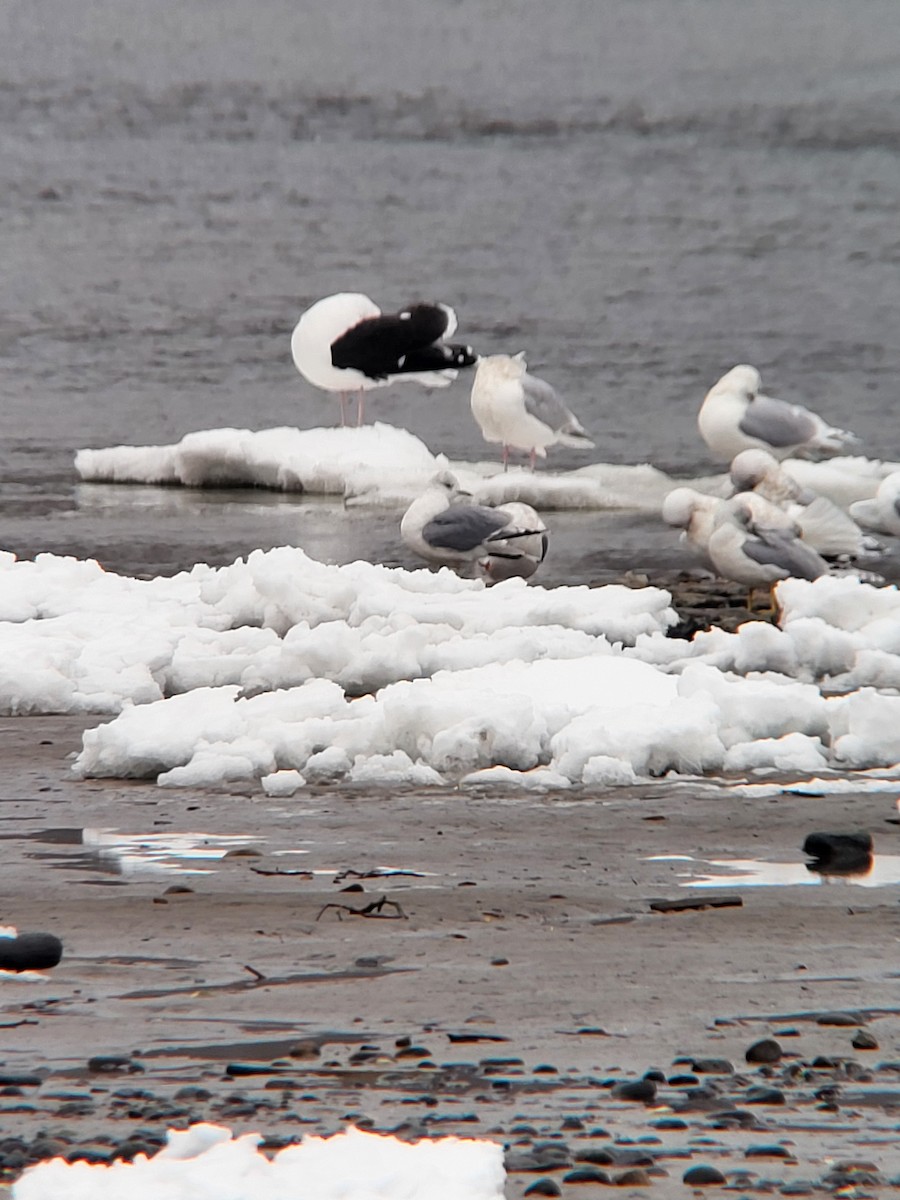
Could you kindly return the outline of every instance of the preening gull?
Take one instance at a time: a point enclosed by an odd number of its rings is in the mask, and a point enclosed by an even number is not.
[[[804,541],[825,557],[854,556],[877,553],[881,548],[875,539],[866,536],[853,518],[831,500],[803,486],[766,450],[748,449],[735,456],[731,463],[730,476],[736,492],[751,492],[777,505],[798,524]]]
[[[744,364],[731,368],[707,393],[698,415],[698,424],[701,435],[713,453],[722,460],[731,461],[740,451],[751,448],[767,448],[778,460],[793,456],[817,458],[846,452],[858,440],[854,434],[831,426],[817,414],[803,407],[764,395],[760,391],[760,374],[754,367]]]
[[[760,498],[749,494],[742,494],[720,504],[717,524],[709,539],[708,554],[719,576],[752,586],[770,585],[783,578],[794,577],[812,580],[828,573],[827,562],[783,523],[776,526],[765,523],[765,518],[753,513]]]
[[[536,457],[546,457],[546,447],[556,444],[579,448],[592,448],[594,444],[578,420],[562,401],[550,384],[527,373],[524,352],[513,355],[495,355],[479,358],[471,394],[471,410],[486,441],[502,445],[502,461],[507,467],[510,448],[528,452],[533,470]]]
[[[444,343],[443,338],[452,336],[458,324],[455,312],[447,304],[417,303],[391,314],[384,314],[372,300],[361,293],[339,293],[320,300],[302,314],[291,336],[292,357],[298,370],[313,386],[338,395],[341,407],[341,423],[345,425],[347,396],[355,392],[358,399],[357,424],[363,423],[365,391],[397,382],[415,382],[430,387],[444,387],[457,377],[458,369],[472,366],[477,359],[469,346]]]
[[[882,479],[874,498],[857,500],[850,505],[850,515],[864,527],[878,533],[900,536],[900,472],[895,472]]]
[[[476,572],[482,560],[499,560],[508,564],[522,560],[522,570],[507,569],[501,578],[533,574],[528,561],[543,557],[543,539],[546,535],[545,525],[539,519],[533,524],[527,520],[520,522],[521,510],[535,511],[526,505],[513,505],[513,511],[472,504],[452,473],[444,471],[436,475],[426,491],[411,504],[402,518],[400,529],[402,539],[413,551],[431,563]],[[486,577],[497,580],[483,565],[480,569]],[[520,541],[525,549],[521,553],[515,548]]]

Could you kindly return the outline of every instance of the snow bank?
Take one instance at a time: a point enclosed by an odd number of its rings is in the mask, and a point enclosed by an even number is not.
[[[489,1141],[453,1138],[404,1143],[391,1136],[371,1134],[353,1128],[329,1138],[304,1136],[302,1144],[284,1148],[270,1159],[256,1149],[262,1138],[254,1133],[233,1138],[229,1129],[202,1123],[183,1131],[168,1131],[166,1146],[150,1160],[139,1154],[132,1163],[92,1164],[81,1162],[70,1164],[59,1158],[29,1168],[13,1186],[13,1200],[118,1200],[127,1195],[130,1200],[502,1200],[505,1174],[502,1147]]]

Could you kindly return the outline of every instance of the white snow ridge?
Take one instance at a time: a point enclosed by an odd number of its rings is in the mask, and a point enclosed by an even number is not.
[[[268,795],[287,795],[315,783],[560,787],[627,783],[651,776],[762,769],[797,771],[894,767],[900,760],[900,597],[894,587],[875,588],[849,576],[780,583],[781,627],[750,621],[733,634],[712,628],[687,641],[666,635],[676,619],[668,593],[658,588],[562,587],[549,590],[514,579],[489,588],[448,572],[408,571],[359,562],[329,567],[292,548],[279,548],[216,569],[203,565],[169,579],[138,580],[106,572],[96,563],[43,555],[31,563],[0,555],[0,712],[77,712],[113,715],[114,719],[86,732],[75,769],[80,776],[155,777],[162,786],[215,786],[255,780]]]
[[[453,1200],[503,1200],[504,1169],[502,1147],[489,1141],[451,1137],[408,1144],[388,1135],[375,1135],[351,1128],[330,1138],[305,1135],[300,1145],[286,1147],[270,1158],[258,1151],[259,1135],[249,1134],[233,1138],[228,1128],[201,1123],[183,1131],[168,1130],[166,1146],[151,1159],[139,1154],[132,1163],[92,1164],[54,1159],[29,1168],[13,1186],[13,1200],[143,1200]]]

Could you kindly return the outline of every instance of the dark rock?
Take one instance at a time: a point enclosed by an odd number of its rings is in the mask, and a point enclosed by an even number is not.
[[[25,932],[13,937],[0,937],[0,970],[19,972],[30,970],[44,970],[57,966],[62,957],[63,944],[59,938],[52,934],[39,932]]]
[[[692,1060],[692,1069],[699,1074],[722,1075],[730,1075],[734,1073],[734,1068],[732,1063],[728,1060],[722,1059],[711,1058],[707,1059],[696,1059]]]
[[[859,1014],[851,1012],[825,1012],[819,1014],[816,1019],[818,1025],[825,1026],[851,1027],[865,1024]]]
[[[752,1063],[763,1063],[768,1064],[778,1062],[782,1056],[782,1049],[779,1043],[771,1038],[766,1038],[752,1044],[747,1050],[745,1054],[746,1061]]]
[[[558,1074],[558,1068],[550,1064],[540,1064],[534,1067],[533,1072],[535,1074]]]
[[[35,1073],[25,1072],[20,1072],[0,1071],[0,1085],[4,1086],[25,1087],[37,1087],[41,1085],[43,1081],[43,1077]]]
[[[557,1182],[547,1177],[535,1181],[523,1193],[524,1196],[535,1195],[557,1197],[562,1194],[562,1190]]]
[[[563,1178],[563,1182],[568,1184],[585,1183],[589,1183],[610,1184],[610,1178],[607,1173],[595,1167],[581,1167],[568,1172]]]
[[[29,1162],[35,1162],[42,1161],[63,1155],[66,1149],[66,1143],[57,1138],[37,1136],[29,1147]]]
[[[810,870],[823,874],[855,874],[867,872],[871,868],[873,844],[871,835],[866,830],[847,833],[837,833],[819,832],[808,835],[803,844],[803,851],[816,861],[808,865]]]
[[[875,1050],[879,1049],[878,1042],[872,1033],[865,1029],[860,1029],[853,1038],[851,1044],[856,1050]]]
[[[775,1144],[750,1145],[745,1151],[745,1157],[750,1158],[772,1158],[787,1159],[793,1157],[792,1152],[787,1148],[781,1145]]]
[[[612,1096],[620,1100],[647,1103],[652,1103],[656,1097],[656,1083],[648,1079],[633,1080],[616,1083],[612,1089]]]
[[[756,1086],[748,1089],[744,1099],[747,1104],[764,1105],[783,1105],[787,1102],[784,1092],[777,1088],[771,1087]]]
[[[664,1117],[653,1122],[653,1128],[670,1131],[679,1130],[683,1130],[688,1128],[687,1122],[680,1118],[668,1117]]]
[[[651,1178],[647,1171],[641,1168],[632,1168],[615,1178],[613,1181],[616,1186],[645,1186],[651,1184]]]
[[[573,1116],[567,1116],[562,1122],[560,1128],[563,1130],[584,1130],[584,1123],[580,1118]]]
[[[669,1085],[675,1087],[690,1087],[698,1084],[699,1080],[698,1076],[691,1074],[678,1074],[670,1077],[668,1080]]]
[[[175,1101],[186,1101],[203,1102],[212,1098],[212,1094],[208,1089],[198,1085],[185,1085],[177,1090],[174,1095]]]
[[[664,1072],[657,1068],[651,1068],[644,1073],[643,1078],[659,1083],[666,1083],[666,1078]]]
[[[593,1165],[613,1165],[615,1160],[613,1154],[607,1149],[589,1147],[579,1151],[575,1155],[575,1161],[581,1163],[587,1163]]]
[[[414,1058],[422,1059],[431,1057],[431,1051],[422,1046],[416,1045],[410,1045],[399,1048],[396,1052],[395,1056],[397,1059]]]
[[[23,1149],[16,1148],[0,1154],[0,1168],[8,1172],[16,1172],[20,1171],[27,1165],[28,1159],[27,1152]]]
[[[693,1186],[718,1185],[727,1184],[727,1178],[721,1171],[709,1165],[704,1164],[691,1167],[683,1174],[682,1181],[686,1184]]]

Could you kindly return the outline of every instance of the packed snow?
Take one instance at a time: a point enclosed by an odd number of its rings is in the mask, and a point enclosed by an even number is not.
[[[32,562],[0,555],[0,710],[7,713],[81,712],[114,718],[87,731],[74,768],[79,775],[156,778],[162,786],[213,787],[255,781],[269,796],[288,796],[314,783],[554,787],[629,783],[649,776],[767,770],[810,772],[892,766],[900,761],[900,600],[896,587],[874,587],[849,576],[780,582],[781,627],[751,620],[732,634],[713,627],[686,640],[668,635],[676,618],[668,592],[654,587],[537,587],[515,579],[490,587],[448,572],[409,571],[361,562],[326,566],[294,548],[278,548],[220,568],[199,565],[175,577],[138,580],[104,571],[96,562],[42,555]]]
[[[486,1140],[447,1138],[404,1143],[389,1135],[371,1134],[352,1128],[331,1137],[304,1136],[300,1145],[286,1147],[269,1158],[257,1148],[262,1139],[254,1133],[236,1137],[225,1127],[199,1123],[184,1131],[169,1130],[165,1147],[151,1159],[139,1154],[132,1163],[92,1164],[54,1159],[29,1168],[12,1187],[13,1200],[121,1200],[125,1195],[134,1200],[338,1200],[503,1200],[504,1173],[502,1146]]]

